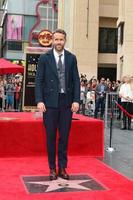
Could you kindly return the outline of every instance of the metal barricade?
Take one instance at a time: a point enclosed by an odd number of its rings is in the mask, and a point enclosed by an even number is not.
[[[105,107],[104,119],[105,123],[105,127],[108,127],[110,123],[110,118],[111,114],[113,114],[113,118],[118,118],[119,110],[119,109],[115,103],[114,100],[118,101],[119,96],[117,92],[111,92],[106,94]]]
[[[106,94],[105,104],[104,117],[105,127],[109,127],[110,125],[110,119],[111,119],[110,117],[112,113],[113,110],[113,116],[115,119],[118,118],[119,113],[119,109],[116,105],[114,101],[114,100],[118,101],[119,97],[118,93],[116,92],[111,92]],[[94,117],[95,109],[95,93],[93,90],[93,93],[90,93],[92,98],[86,96],[84,108],[85,109],[84,111],[80,109],[79,113],[84,114],[87,116]],[[100,107],[98,113],[98,118],[100,118],[100,114],[101,110]]]
[[[95,91],[90,91],[86,92],[85,96],[84,101],[81,101],[80,104],[80,108],[78,113],[88,116],[94,116],[95,106]]]
[[[92,116],[94,116],[95,108],[95,91],[88,91],[86,94],[85,110],[85,115]]]

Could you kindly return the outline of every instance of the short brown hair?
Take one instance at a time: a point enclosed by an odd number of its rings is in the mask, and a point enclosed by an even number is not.
[[[60,33],[64,35],[66,39],[66,35],[67,35],[65,31],[62,29],[57,29],[53,32],[53,36],[55,33]]]

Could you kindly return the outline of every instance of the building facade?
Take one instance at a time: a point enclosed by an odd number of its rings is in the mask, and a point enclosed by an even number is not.
[[[2,27],[4,18],[6,11],[5,4],[5,0],[0,0],[0,57],[2,57],[2,52],[1,48],[2,44],[1,45],[2,37]]]
[[[3,57],[4,57],[11,60],[15,59],[20,60],[25,60],[25,54],[27,45],[28,46],[40,46],[38,43],[37,39],[37,35],[41,30],[46,29],[53,31],[57,28],[58,17],[58,13],[56,12],[55,7],[57,1],[49,1],[45,0],[41,1],[37,0],[29,0],[31,1],[23,0],[6,0],[6,6],[7,12],[2,26],[3,28],[3,34],[2,47]],[[30,35],[33,34],[35,35]]]
[[[86,0],[80,1],[76,0],[70,1],[72,0],[59,0],[59,26],[63,27],[67,31],[68,35],[68,48],[76,54],[78,58],[80,72],[87,74],[87,77],[90,78],[94,76],[99,78],[103,76],[108,77],[113,80],[115,80],[117,76],[117,30],[118,8],[118,0]]]
[[[2,56],[9,59],[25,60],[27,51],[29,51],[28,47],[32,47],[33,53],[40,53],[34,47],[36,46],[41,49],[46,47],[41,47],[36,39],[39,32],[44,29],[49,29],[52,33],[57,27],[65,29],[67,33],[67,43],[66,45],[67,49],[75,53],[78,59],[79,71],[84,74],[90,79],[94,76],[99,79],[103,76],[112,80],[120,79],[124,75],[133,73],[131,65],[133,57],[132,55],[133,47],[133,41],[132,26],[131,26],[133,15],[133,4],[131,0],[82,0],[84,1],[76,0],[29,0],[31,1],[23,0],[4,0],[7,2],[6,7],[7,12],[2,25],[3,31],[2,38]],[[31,29],[35,33],[31,35]],[[40,17],[40,21],[38,24],[38,17]],[[40,5],[37,7],[40,2]]]
[[[119,18],[117,22],[118,32],[118,45],[117,64],[117,69],[118,77],[122,77],[124,75],[132,75],[133,77],[133,65],[132,67],[133,59],[133,28],[132,24],[133,20],[133,1],[129,0],[119,0]]]

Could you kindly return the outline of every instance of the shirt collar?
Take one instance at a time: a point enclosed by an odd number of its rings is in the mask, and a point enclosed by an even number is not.
[[[63,51],[59,54],[54,48],[53,51],[55,57],[60,57],[58,56],[62,54],[64,58],[64,48]]]

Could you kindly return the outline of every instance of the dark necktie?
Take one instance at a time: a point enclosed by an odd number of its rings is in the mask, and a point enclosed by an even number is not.
[[[58,66],[58,73],[60,85],[59,88],[60,88],[60,92],[63,93],[65,92],[65,68],[63,64],[61,59],[62,55],[63,54],[59,55]]]
[[[58,69],[61,73],[63,68],[62,60],[61,59],[62,55],[63,54],[59,55],[58,65]]]

